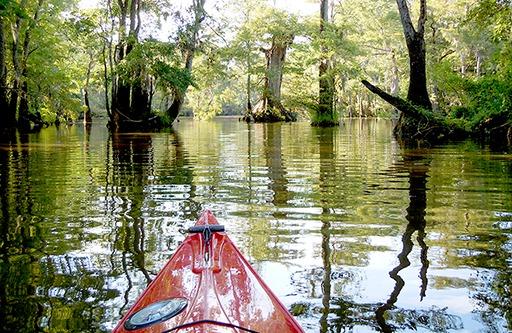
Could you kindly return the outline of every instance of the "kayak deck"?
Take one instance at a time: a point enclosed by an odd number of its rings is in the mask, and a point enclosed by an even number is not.
[[[231,333],[236,332],[303,332],[299,325],[259,276],[224,232],[211,212],[205,211],[197,222],[191,233],[178,248],[173,256],[113,331],[117,333],[126,332],[176,332],[180,333],[191,332]],[[131,326],[130,322],[144,316],[139,311],[149,306],[169,299],[182,300],[187,304],[172,318],[163,318],[150,325]],[[156,317],[152,314],[146,317]]]

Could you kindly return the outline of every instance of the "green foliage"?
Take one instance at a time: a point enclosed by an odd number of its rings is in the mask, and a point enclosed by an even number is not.
[[[468,96],[468,103],[466,106],[466,112],[462,114],[462,118],[468,120],[472,129],[474,129],[491,119],[500,118],[508,119],[509,124],[512,124],[512,82],[502,80],[494,76],[488,76],[473,81],[467,80],[465,87],[465,92]]]
[[[437,89],[436,99],[440,109],[445,111],[449,120],[457,123],[470,131],[478,131],[485,124],[500,118],[499,126],[508,124],[512,124],[511,94],[512,90],[510,51],[510,33],[512,25],[510,18],[512,10],[508,1],[485,0],[480,2],[475,6],[469,7],[470,1],[461,0],[453,3],[434,2],[435,15],[431,19],[435,28],[435,38],[429,39],[432,46],[431,65],[431,79]],[[468,12],[465,8],[471,8]]]
[[[480,0],[477,5],[472,8],[468,15],[468,20],[477,24],[480,29],[485,29],[490,26],[492,29],[493,36],[495,41],[500,41],[505,39],[509,39],[512,31],[512,24],[510,17],[512,10],[512,2],[509,0]]]
[[[180,66],[179,58],[176,54],[174,45],[170,43],[162,42],[155,40],[147,40],[136,44],[128,55],[120,62],[116,68],[116,72],[122,78],[131,84],[141,83],[141,80],[146,79],[146,74],[156,79],[157,86],[165,90],[177,90],[183,93],[193,82],[190,72]]]
[[[28,19],[30,18],[26,11],[26,9],[21,6],[17,1],[11,0],[0,0],[0,16],[9,17],[18,17],[22,19]]]

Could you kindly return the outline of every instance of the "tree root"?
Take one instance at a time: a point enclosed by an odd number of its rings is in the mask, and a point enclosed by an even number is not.
[[[272,103],[268,100],[262,99],[264,100],[259,101],[253,109],[251,114],[254,122],[268,123],[285,121],[286,122],[293,122],[297,120],[296,114],[285,109],[283,105],[280,102],[276,103]]]

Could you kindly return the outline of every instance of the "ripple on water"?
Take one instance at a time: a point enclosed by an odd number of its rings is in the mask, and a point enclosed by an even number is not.
[[[50,331],[110,330],[184,238],[178,230],[192,224],[203,209],[211,209],[243,252],[288,308],[299,304],[297,318],[308,332],[353,330],[364,332],[398,330],[402,332],[473,331],[507,332],[511,310],[508,290],[512,250],[510,158],[467,143],[420,149],[402,148],[393,140],[389,121],[347,121],[337,129],[313,129],[307,123],[287,124],[247,124],[230,120],[203,122],[182,120],[171,133],[145,133],[110,136],[104,128],[94,126],[89,137],[81,126],[57,130],[51,127],[17,145],[0,144],[0,179],[5,195],[0,202],[4,234],[0,246],[8,256],[0,258],[1,285],[9,299],[6,310],[16,327],[26,331],[37,330],[31,323],[44,323],[43,328]],[[38,311],[24,311],[23,302],[45,313],[36,318]],[[51,316],[57,312],[70,315]]]

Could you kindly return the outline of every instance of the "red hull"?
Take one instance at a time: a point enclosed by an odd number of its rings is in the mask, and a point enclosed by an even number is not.
[[[199,332],[277,332],[281,333],[296,332],[303,332],[300,326],[262,280],[224,232],[213,232],[210,242],[205,242],[205,235],[201,233],[192,234],[187,237],[163,269],[143,293],[114,330],[115,333],[128,332],[134,333],[145,332],[161,333],[166,332]],[[185,298],[188,304],[185,309],[174,317],[143,328],[127,330],[124,323],[139,310],[149,305],[170,298]],[[205,211],[195,226],[212,225],[219,225],[211,212]]]

